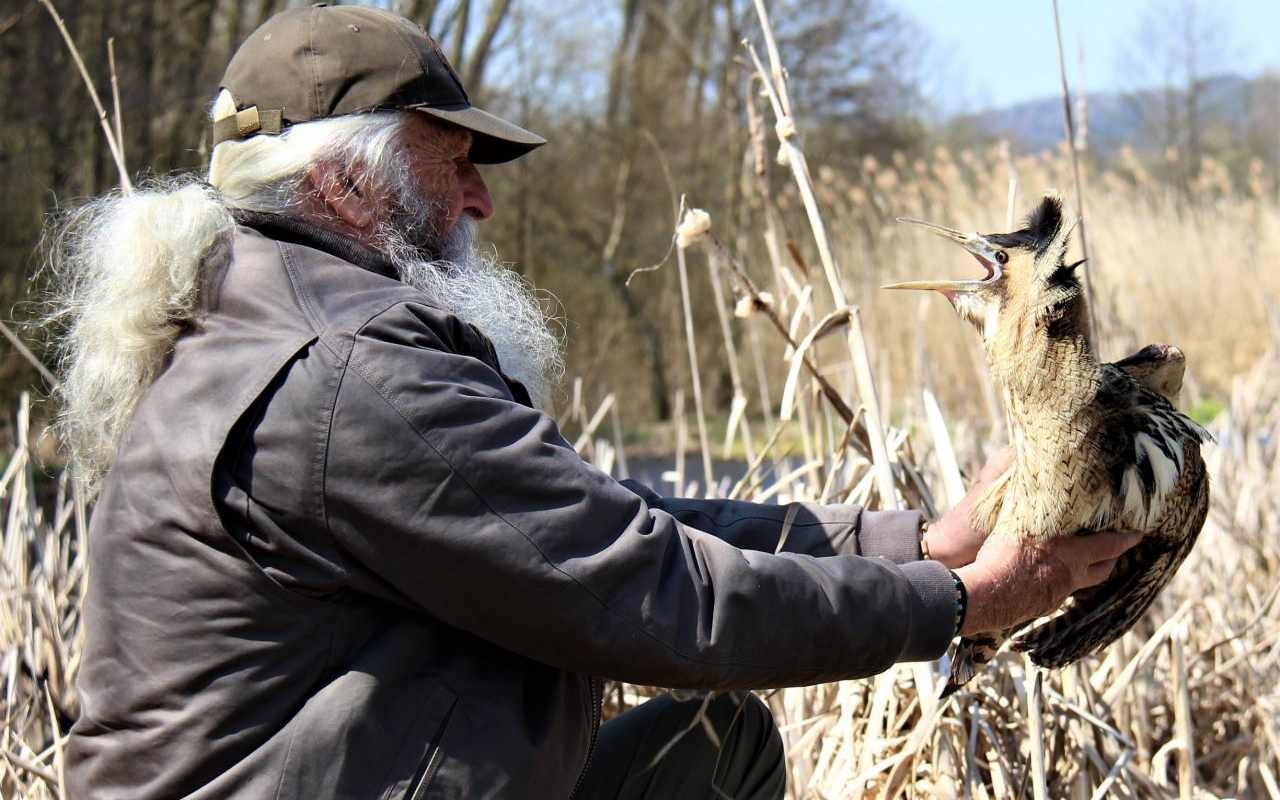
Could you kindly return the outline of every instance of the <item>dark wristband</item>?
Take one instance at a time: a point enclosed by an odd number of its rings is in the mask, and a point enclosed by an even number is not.
[[[967,611],[967,589],[958,574],[951,570],[951,575],[955,584],[956,594],[956,606],[955,627],[956,635],[959,635],[963,625]]]

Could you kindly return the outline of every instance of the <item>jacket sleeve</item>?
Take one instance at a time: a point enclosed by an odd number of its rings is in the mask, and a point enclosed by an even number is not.
[[[923,517],[919,511],[865,511],[858,506],[799,502],[783,505],[770,505],[730,500],[662,497],[646,486],[633,480],[622,480],[621,484],[643,498],[650,508],[665,511],[682,523],[713,535],[741,549],[769,552],[783,552],[822,556],[841,554],[884,558],[899,564],[921,560],[919,541]],[[792,522],[783,541],[782,533],[789,515]]]
[[[324,512],[329,531],[359,568],[375,575],[402,602],[514,652],[561,668],[648,685],[718,689],[795,685],[876,674],[895,662],[939,658],[954,634],[954,588],[948,570],[933,561],[896,565],[886,559],[839,555],[824,557],[745,550],[681,522],[582,461],[547,416],[514,401],[502,377],[482,360],[443,351],[421,307],[402,303],[374,318],[358,332],[336,397],[325,456]]]

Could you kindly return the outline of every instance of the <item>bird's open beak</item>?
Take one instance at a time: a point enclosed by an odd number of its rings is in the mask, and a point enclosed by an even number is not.
[[[958,244],[973,255],[985,269],[987,273],[982,279],[958,280],[931,280],[902,282],[881,287],[889,289],[928,290],[938,291],[951,299],[955,294],[975,292],[999,280],[1003,275],[1000,263],[996,255],[999,250],[984,237],[976,233],[966,234],[959,231],[919,220],[899,217],[899,222],[917,225],[924,227],[938,236]]]

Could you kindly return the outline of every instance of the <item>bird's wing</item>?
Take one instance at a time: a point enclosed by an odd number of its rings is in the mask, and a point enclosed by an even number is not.
[[[1088,525],[1094,530],[1118,525],[1141,531],[1150,531],[1162,517],[1165,500],[1174,490],[1190,461],[1199,459],[1199,444],[1213,440],[1212,436],[1202,427],[1180,412],[1162,395],[1134,379],[1123,369],[1114,365],[1104,365],[1096,402],[1101,412],[1101,427],[1096,439],[1107,444],[1099,455],[1110,489]]]

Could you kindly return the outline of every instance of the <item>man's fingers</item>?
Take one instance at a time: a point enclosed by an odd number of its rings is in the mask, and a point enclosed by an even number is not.
[[[1127,531],[1103,531],[1082,536],[1070,537],[1058,540],[1071,551],[1073,556],[1090,563],[1108,560],[1117,558],[1139,542],[1144,534]]]
[[[1015,453],[1012,447],[1006,447],[992,455],[980,470],[978,477],[979,483],[985,483],[993,481],[1006,471],[1013,464]]]
[[[1143,538],[1143,534],[1136,532],[1126,531],[1114,532],[1103,532],[1096,535],[1099,540],[1092,552],[1096,560],[1114,559],[1120,556],[1138,543]]]
[[[1117,563],[1117,559],[1113,558],[1091,564],[1085,571],[1085,582],[1077,588],[1086,588],[1097,585],[1108,579],[1114,570]]]

